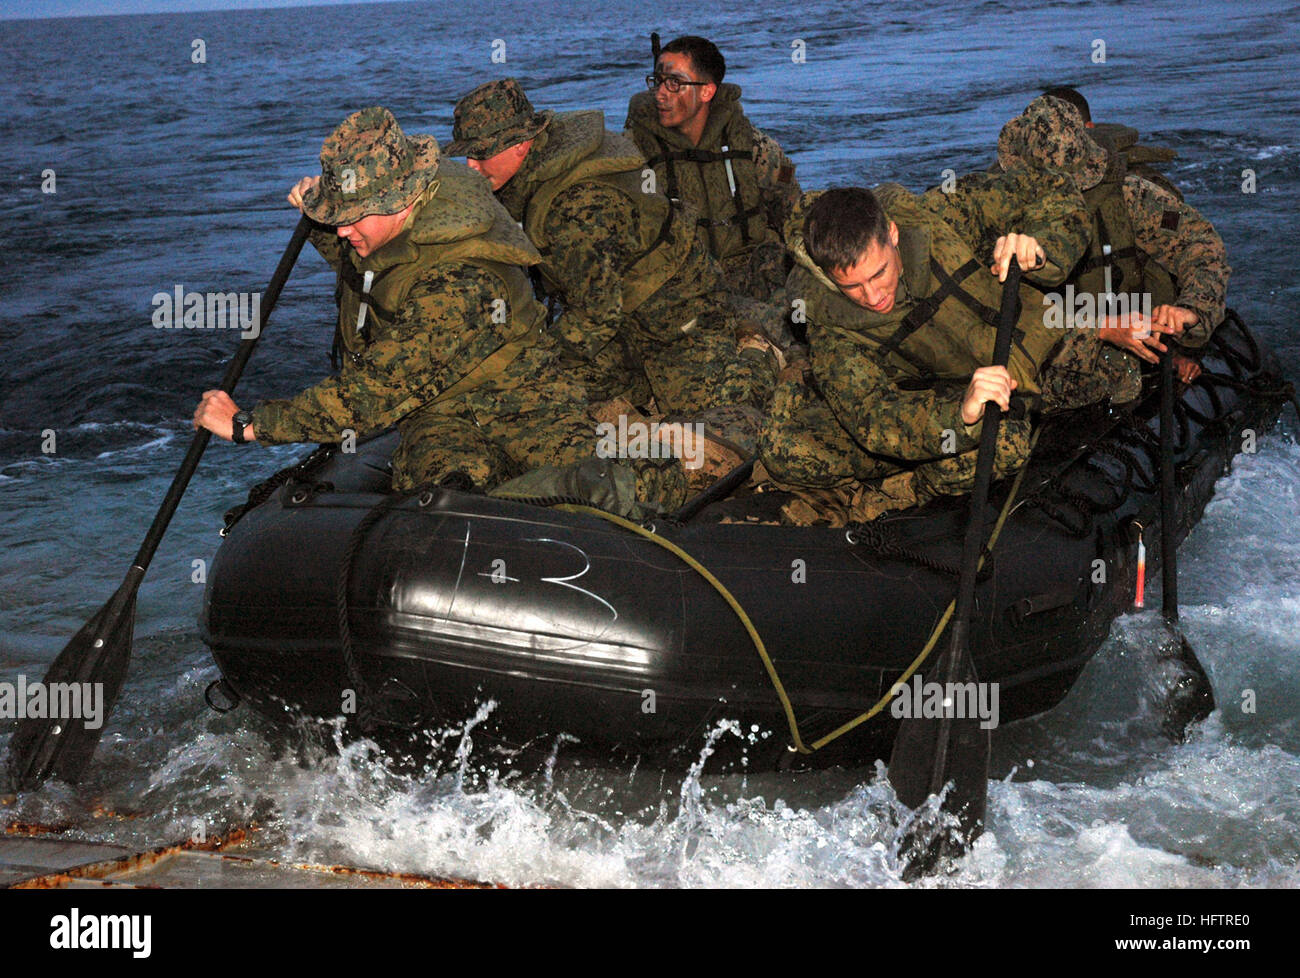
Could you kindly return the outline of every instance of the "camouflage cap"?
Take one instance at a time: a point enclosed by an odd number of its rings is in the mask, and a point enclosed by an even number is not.
[[[391,113],[382,107],[375,106],[361,110],[347,117],[325,141],[320,154],[321,178],[318,184],[304,194],[303,212],[319,223],[336,226],[352,224],[368,215],[397,213],[412,201],[433,181],[438,169],[439,149],[435,137],[422,135],[407,137]]]
[[[489,159],[513,145],[535,137],[551,123],[552,111],[536,112],[515,78],[508,78],[483,84],[458,101],[454,113],[453,141],[444,149],[448,156],[463,156],[477,160]]]
[[[1040,96],[1030,103],[1022,114],[1008,122],[1002,129],[998,144],[998,159],[1003,169],[1008,171],[1029,166],[1040,166],[1073,176],[1082,191],[1099,183],[1107,171],[1107,151],[1091,137],[1077,108],[1066,101],[1050,96]]]

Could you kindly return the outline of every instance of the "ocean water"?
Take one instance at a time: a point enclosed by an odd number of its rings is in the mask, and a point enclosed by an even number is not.
[[[796,4],[543,3],[427,3],[0,22],[0,51],[15,71],[0,96],[0,200],[10,220],[0,257],[0,680],[36,677],[118,584],[186,448],[196,398],[218,380],[238,338],[232,331],[155,330],[150,300],[157,291],[261,291],[295,221],[282,196],[297,177],[314,172],[321,140],[348,111],[373,103],[389,106],[407,130],[449,139],[454,99],[489,78],[516,75],[540,108],[602,108],[615,129],[649,65],[648,34],[706,33],[721,45],[751,117],[787,148],[804,188],[897,180],[918,189],[990,161],[999,127],[1049,83],[1077,84],[1091,100],[1095,119],[1126,122],[1180,154],[1167,171],[1224,236],[1233,268],[1230,301],[1278,354],[1292,378],[1300,374],[1295,245],[1300,194],[1300,7],[1285,2],[967,3],[850,7],[825,0]],[[458,761],[417,777],[378,766],[364,742],[333,752],[286,753],[247,710],[218,718],[200,698],[216,670],[197,636],[196,561],[211,561],[222,512],[300,448],[237,450],[218,442],[206,456],[141,589],[132,672],[87,781],[4,799],[0,816],[72,824],[88,836],[144,844],[256,821],[266,846],[293,858],[528,884],[627,886],[899,886],[892,792],[873,770],[721,776],[710,773],[707,742],[689,775],[600,770],[568,763],[560,740],[555,767],[522,776],[485,757],[472,728],[493,704],[443,735],[461,748]],[[1221,709],[1183,746],[1165,742],[1134,693],[1156,625],[1151,615],[1123,618],[1064,703],[1049,714],[996,731],[987,833],[941,885],[1250,887],[1300,884],[1300,460],[1292,413],[1222,479],[1204,519],[1181,550],[1184,629],[1213,678]],[[328,373],[332,279],[319,259],[303,256],[240,388],[240,403],[294,392]],[[723,723],[710,737],[754,736]],[[96,808],[137,816],[126,821],[94,817]]]

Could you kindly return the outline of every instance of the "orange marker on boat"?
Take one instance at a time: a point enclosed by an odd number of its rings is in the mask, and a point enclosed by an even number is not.
[[[1144,607],[1144,596],[1146,561],[1146,551],[1141,528],[1139,534],[1137,554],[1137,567],[1134,606],[1140,609]]]

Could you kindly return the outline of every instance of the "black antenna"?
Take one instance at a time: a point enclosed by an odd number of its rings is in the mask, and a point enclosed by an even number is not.
[[[657,63],[661,50],[661,46],[660,35],[656,32],[652,32],[650,38],[653,63],[657,65]]]

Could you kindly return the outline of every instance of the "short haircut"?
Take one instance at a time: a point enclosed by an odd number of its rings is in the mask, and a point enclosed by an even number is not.
[[[808,255],[817,266],[829,274],[856,265],[873,243],[883,247],[889,245],[889,220],[874,194],[866,188],[851,187],[830,189],[821,194],[809,209],[804,226],[804,244]]]
[[[726,67],[725,60],[717,47],[709,40],[700,36],[687,35],[675,39],[663,47],[660,53],[683,54],[689,58],[695,72],[714,84],[721,84],[725,75]]]
[[[1046,90],[1043,94],[1065,101],[1077,108],[1085,123],[1091,122],[1090,106],[1085,97],[1075,89],[1067,86],[1056,86]]]

